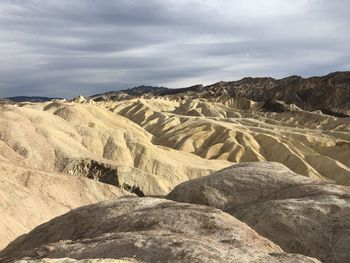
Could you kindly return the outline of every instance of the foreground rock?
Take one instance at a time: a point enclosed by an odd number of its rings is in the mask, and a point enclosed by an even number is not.
[[[0,161],[0,250],[6,246],[11,241],[21,235],[28,232],[38,225],[67,212],[73,208],[94,203],[121,196],[129,193],[115,187],[97,182],[81,177],[68,176],[62,174],[45,172]]]
[[[318,258],[325,262],[350,262],[350,188],[327,183],[297,175],[283,165],[276,163],[242,163],[217,172],[209,176],[183,183],[178,186],[168,195],[169,199],[188,203],[203,204],[218,208],[231,214],[252,227],[260,234],[280,245],[285,251],[302,254]]]
[[[140,262],[282,262],[318,262],[317,260],[298,255],[284,253],[279,246],[260,236],[253,230],[233,217],[219,210],[204,206],[177,203],[162,199],[129,197],[104,202],[76,209],[62,216],[56,218],[38,227],[28,234],[17,239],[0,253],[0,262],[8,262],[19,259],[62,258],[66,257],[74,259],[105,258],[113,259],[130,258]]]
[[[102,258],[104,259],[91,259],[77,260],[68,258],[64,258],[56,259],[44,258],[46,259],[28,260],[20,260],[15,262],[18,263],[127,263],[138,262],[136,261],[131,259],[129,260],[122,260],[108,259]]]

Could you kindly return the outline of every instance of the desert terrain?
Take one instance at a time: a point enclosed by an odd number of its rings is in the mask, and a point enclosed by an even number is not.
[[[305,79],[295,76],[279,80],[268,78],[247,78],[234,82],[221,82],[207,86],[199,85],[182,89],[141,86],[133,89],[83,97],[79,96],[71,100],[57,99],[32,102],[27,98],[23,101],[3,100],[0,104],[0,250],[0,262],[55,262],[57,258],[64,262],[84,262],[78,260],[147,262],[350,262],[349,244],[350,230],[350,72],[336,72],[323,77]]]

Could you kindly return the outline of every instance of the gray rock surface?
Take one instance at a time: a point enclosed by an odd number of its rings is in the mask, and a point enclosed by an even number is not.
[[[179,185],[168,195],[169,199],[182,202],[207,205],[218,208],[229,213],[250,226],[263,236],[271,240],[282,247],[285,251],[302,254],[318,258],[325,262],[350,262],[350,188],[336,185],[301,176],[294,173],[286,167],[278,163],[242,163],[222,170],[205,177],[185,182]]]
[[[129,263],[138,262],[131,259],[129,260],[123,260],[109,259],[103,258],[105,259],[89,259],[77,260],[69,258],[64,258],[56,259],[44,258],[46,259],[28,260],[19,260],[15,262],[18,263]]]
[[[86,259],[100,258],[119,259],[131,258],[141,262],[318,262],[317,260],[300,255],[284,253],[281,248],[270,241],[262,237],[249,227],[228,214],[211,207],[178,203],[164,199],[129,197],[103,202],[79,208],[52,220],[36,228],[28,234],[21,237],[12,242],[7,248],[0,253],[0,262],[10,262],[21,259],[59,258]]]

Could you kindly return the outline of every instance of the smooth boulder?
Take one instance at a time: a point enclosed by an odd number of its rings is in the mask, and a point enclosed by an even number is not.
[[[130,258],[137,262],[294,262],[319,262],[318,260],[300,255],[284,253],[282,249],[267,239],[262,237],[248,226],[230,215],[219,210],[205,206],[178,203],[163,199],[131,197],[125,197],[78,208],[62,216],[56,218],[36,228],[28,234],[21,237],[12,242],[7,248],[0,253],[0,262],[10,262],[21,259],[59,258],[84,259],[104,258],[115,259],[121,259]]]
[[[350,188],[329,183],[295,174],[282,164],[265,162],[266,163],[241,163],[214,173],[208,176],[196,179],[180,184],[168,195],[169,199],[181,202],[206,205],[218,208],[229,213],[250,226],[263,236],[271,240],[282,247],[287,252],[302,254],[317,258],[325,262],[350,262]]]

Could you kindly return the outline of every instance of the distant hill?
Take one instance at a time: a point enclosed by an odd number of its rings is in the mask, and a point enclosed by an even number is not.
[[[159,96],[177,100],[183,98],[187,99],[202,98],[210,99],[223,98],[242,97],[257,101],[277,100],[282,101],[288,104],[294,104],[304,110],[312,111],[315,110],[320,110],[325,113],[342,117],[348,116],[350,108],[350,72],[335,72],[321,77],[315,77],[305,78],[298,76],[292,76],[281,79],[276,79],[268,77],[254,78],[248,77],[237,81],[219,82],[208,86],[198,85],[186,88],[176,89],[172,89],[161,87],[142,86],[131,89],[105,93],[92,96],[90,97],[96,101],[111,100],[123,100],[142,97],[143,98],[150,98]]]
[[[140,96],[144,96],[147,94],[151,94],[149,95],[154,96],[158,94],[161,95],[168,92],[167,91],[170,89],[163,87],[159,87],[147,86],[141,85],[143,86],[134,87],[134,88],[117,91],[113,91],[94,95],[89,97],[97,101],[106,100],[119,100],[122,95],[123,99],[126,96],[135,97]]]
[[[41,102],[50,101],[54,99],[62,99],[60,98],[52,98],[48,97],[34,96],[16,96],[14,97],[8,97],[4,99],[6,99],[15,102]]]

